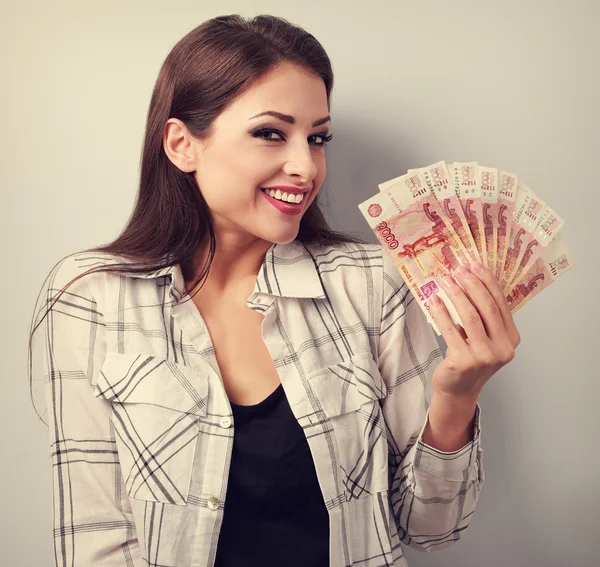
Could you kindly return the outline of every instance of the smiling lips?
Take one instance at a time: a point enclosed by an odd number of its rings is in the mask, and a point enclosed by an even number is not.
[[[294,204],[301,204],[304,198],[305,192],[292,193],[291,191],[284,191],[277,189],[264,188],[261,190],[272,198],[280,201],[289,203]]]
[[[310,189],[301,189],[298,187],[284,187],[290,191],[283,190],[277,187],[262,187],[261,192],[269,202],[280,212],[284,214],[293,216],[298,215],[305,209],[304,204],[304,196],[310,192]]]

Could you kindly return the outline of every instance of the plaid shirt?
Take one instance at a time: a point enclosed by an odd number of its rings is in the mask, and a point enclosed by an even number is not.
[[[181,302],[187,294],[179,264],[143,275],[99,273],[84,277],[69,288],[34,335],[31,358],[34,395],[39,387],[49,426],[54,496],[54,559],[56,566],[213,566],[222,521],[234,434],[233,418],[207,328],[193,301]],[[473,441],[459,451],[445,454],[422,443],[431,395],[431,373],[442,357],[432,330],[389,258],[378,244],[323,247],[296,243],[270,247],[246,305],[263,316],[263,337],[294,414],[306,435],[330,520],[330,566],[407,566],[401,543],[423,550],[441,549],[455,542],[470,521],[484,478],[477,406]],[[58,262],[44,284],[34,313],[44,312],[47,304],[71,278],[91,267],[121,260],[107,255],[77,253]]]

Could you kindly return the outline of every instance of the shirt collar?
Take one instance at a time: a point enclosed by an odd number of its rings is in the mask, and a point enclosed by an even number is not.
[[[269,249],[266,254],[257,277],[253,292],[249,299],[251,300],[260,295],[295,298],[326,298],[321,279],[314,259],[312,255],[303,243],[296,241],[286,244],[273,244]],[[135,274],[126,274],[129,278],[156,279],[166,276],[170,276],[169,293],[179,301],[186,293],[185,282],[180,264],[175,264],[161,269]]]

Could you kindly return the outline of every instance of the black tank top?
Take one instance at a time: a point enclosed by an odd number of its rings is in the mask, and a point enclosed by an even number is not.
[[[231,403],[235,427],[232,459],[225,502],[224,517],[219,539],[215,567],[309,567],[329,567],[329,517],[318,482],[313,460],[305,436],[290,407],[282,386],[280,386],[265,399],[257,405],[243,406]]]

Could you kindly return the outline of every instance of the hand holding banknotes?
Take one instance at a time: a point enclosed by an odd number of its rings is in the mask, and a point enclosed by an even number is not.
[[[449,166],[442,161],[419,169],[415,169],[379,185],[380,192],[359,205],[360,210],[386,252],[391,258],[428,321],[447,344],[446,356],[433,373],[433,395],[423,439],[425,443],[442,451],[457,451],[473,438],[473,421],[478,397],[489,378],[512,359],[520,339],[512,315],[569,270],[574,263],[560,233],[565,221],[515,174],[473,162],[454,162]]]
[[[456,326],[442,301],[436,295],[432,302],[431,314],[447,345],[446,356],[433,373],[433,388],[435,393],[448,397],[476,401],[484,385],[494,373],[513,359],[516,348],[520,341],[520,336],[515,324],[508,304],[498,281],[491,272],[478,263],[473,263],[470,271],[460,265],[456,271],[456,281],[449,276],[442,277],[442,283],[464,326]]]
[[[455,162],[449,166],[442,161],[407,173],[379,185],[380,192],[358,206],[360,210],[401,275],[436,332],[441,334],[431,315],[432,298],[442,299],[456,325],[462,322],[441,281],[444,276],[453,275],[459,265],[470,269],[472,263],[479,262],[494,275],[513,314],[569,270],[574,262],[560,234],[564,221],[557,213],[513,173],[480,165],[476,162]]]

